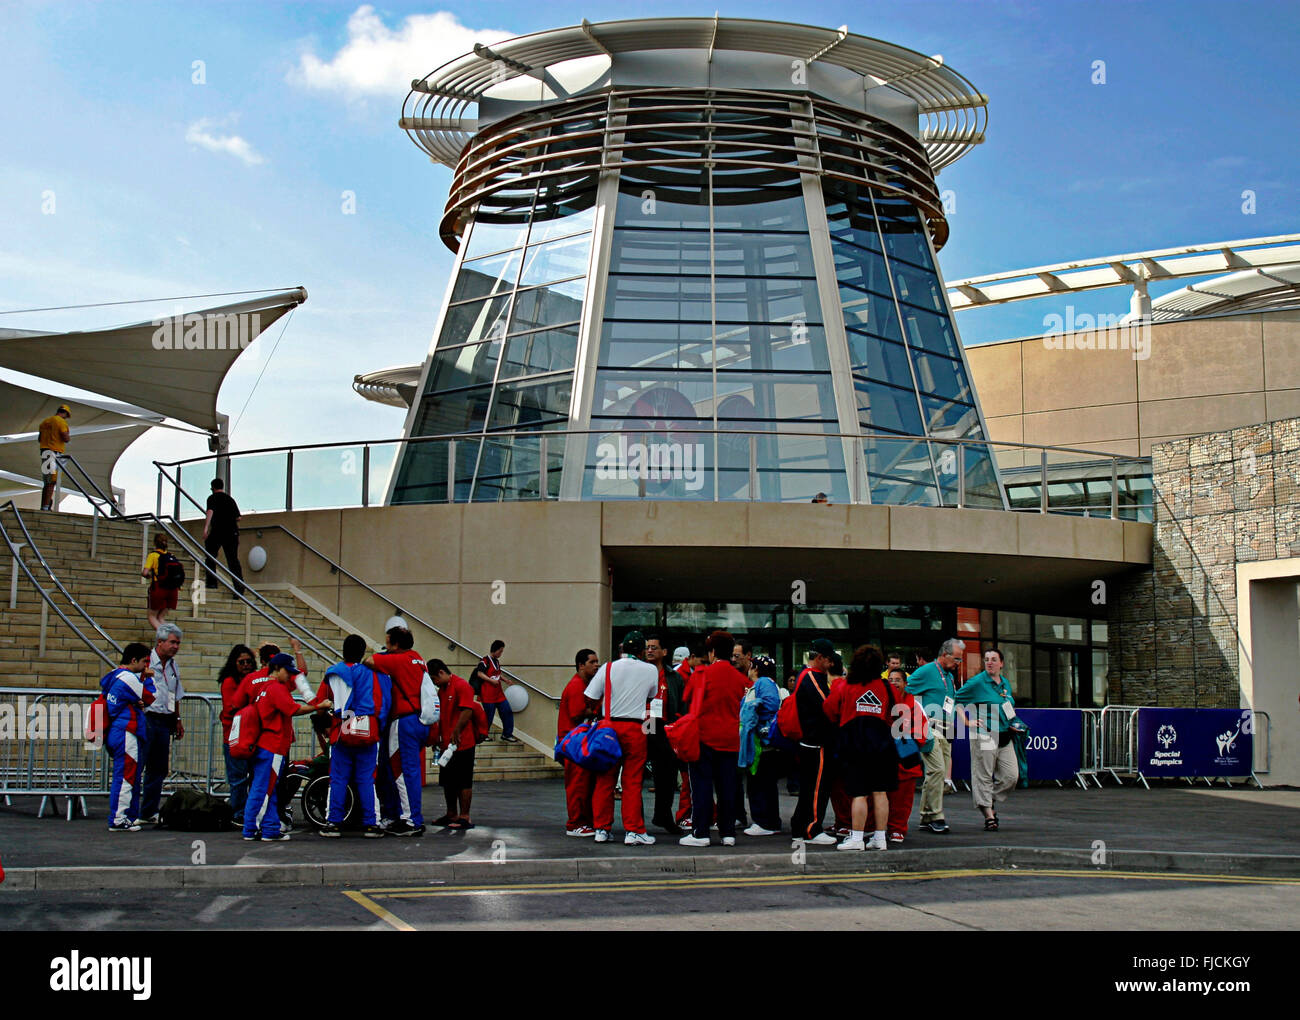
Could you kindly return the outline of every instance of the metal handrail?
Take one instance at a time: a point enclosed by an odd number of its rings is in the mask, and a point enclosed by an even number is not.
[[[115,641],[81,605],[77,599],[66,588],[52,569],[32,537],[20,512],[12,501],[0,510],[8,509],[12,511],[26,541],[27,546],[36,557],[41,566],[62,595],[81,616],[92,627],[118,652],[122,652],[122,645]]]
[[[854,439],[872,438],[954,445],[966,445],[1018,449],[1037,452],[1070,453],[1118,462],[1148,462],[1150,457],[1131,456],[1073,447],[954,437],[910,435],[878,429],[863,429],[856,433],[847,433],[782,429],[775,430],[753,429],[694,428],[688,423],[674,431],[682,434],[712,436],[800,437],[830,439]],[[338,441],[262,448],[202,456],[175,461],[153,461],[156,467],[183,467],[191,464],[263,454],[284,453],[322,449],[411,444],[472,439],[560,437],[575,435],[608,435],[619,431],[613,427],[592,429],[514,430],[448,433],[430,436],[392,437],[367,440]],[[205,509],[190,499],[198,509]]]
[[[476,651],[422,618],[401,608],[395,601],[359,578],[281,524],[258,524],[258,530],[278,530],[330,566],[332,571],[343,575],[391,607],[396,615],[417,623],[455,647],[478,659],[484,657]],[[558,704],[561,699],[542,690],[502,666],[501,671],[504,675],[540,696]]]
[[[277,629],[292,637],[301,634],[308,649],[325,661],[335,661],[341,657],[341,652],[331,647],[327,642],[266,598],[256,587],[241,579],[239,583],[245,592],[249,592],[289,624],[278,622],[234,587],[226,577],[234,578],[233,571],[213,557],[213,575],[234,597]],[[206,569],[207,551],[177,522],[152,513],[138,514],[128,518],[114,502],[113,509],[123,519],[144,524],[153,523],[170,536],[197,563],[202,560]],[[71,481],[81,490],[76,478]],[[82,490],[82,495],[88,499],[88,495]]]
[[[60,466],[67,467],[71,466],[81,477],[80,481],[74,480],[76,487],[83,497],[96,509],[106,505],[119,517],[125,517],[123,511],[111,497],[106,495],[90,475],[73,455],[65,452],[57,456],[57,461]],[[98,499],[90,495],[86,490],[87,485],[93,490]]]
[[[868,428],[856,433],[825,432],[802,429],[735,429],[695,428],[688,421],[673,429],[674,441],[733,438],[748,439],[750,468],[750,501],[759,501],[757,478],[757,449],[760,438],[796,437],[856,443],[875,437],[911,443],[929,468],[916,484],[933,489],[937,499],[935,506],[965,508],[972,505],[967,487],[966,447],[982,448],[996,473],[1000,457],[1033,450],[1037,466],[1009,467],[1021,486],[1028,485],[1036,473],[1040,496],[1037,513],[1059,512],[1048,496],[1054,475],[1067,469],[1066,463],[1049,464],[1049,455],[1093,458],[1110,478],[1109,517],[1121,520],[1120,478],[1133,478],[1133,472],[1119,465],[1148,465],[1151,459],[1063,446],[1049,446],[956,437],[906,435]],[[515,429],[496,432],[468,432],[378,440],[334,442],[265,448],[171,462],[157,462],[157,511],[162,511],[164,479],[174,487],[174,516],[180,517],[182,495],[201,514],[205,509],[177,483],[184,466],[276,454],[284,456],[284,510],[293,510],[294,454],[316,451],[361,449],[362,457],[359,505],[351,495],[330,506],[370,505],[369,488],[371,447],[397,447],[396,457],[410,444],[444,443],[450,456],[457,442],[513,442],[526,439],[536,442],[539,464],[527,472],[530,479],[535,475],[536,490],[516,494],[519,501],[550,500],[548,443],[555,442],[556,448],[571,437],[610,436],[619,430],[606,427],[591,429]],[[861,467],[855,454],[835,474],[847,473],[849,505],[872,505],[861,491]],[[997,481],[998,507],[1011,512],[1034,512],[1032,508],[1010,506],[1008,481],[999,475]],[[455,502],[456,479],[449,463],[446,479],[437,484],[446,488],[445,502]],[[961,451],[949,467],[942,458],[936,467],[937,447],[948,457],[950,450]],[[649,430],[623,432],[651,445],[650,436],[657,435]],[[1124,502],[1126,512],[1131,508],[1139,514],[1148,504]],[[643,499],[647,496],[643,476],[636,495]],[[1059,508],[1060,512],[1079,513],[1077,506]],[[951,482],[929,472],[956,476]],[[714,464],[710,470],[720,471],[722,466]],[[440,497],[425,502],[444,502]]]
[[[110,656],[95,644],[75,625],[55,602],[49,592],[40,585],[28,565],[22,559],[14,542],[0,518],[0,532],[12,557],[44,601],[85,645],[112,669],[117,665]],[[0,513],[9,508],[19,517],[18,509],[12,500],[0,507]],[[120,650],[120,646],[108,639],[116,647]]]

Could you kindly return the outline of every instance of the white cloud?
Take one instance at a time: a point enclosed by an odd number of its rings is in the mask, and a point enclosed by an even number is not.
[[[264,158],[254,150],[250,143],[238,135],[213,133],[214,123],[207,119],[200,119],[189,126],[186,133],[186,142],[197,145],[210,151],[232,155],[248,165],[263,164]]]
[[[290,71],[289,80],[300,87],[341,94],[349,98],[401,94],[408,90],[411,81],[422,77],[442,64],[472,49],[475,43],[491,44],[518,34],[502,30],[472,29],[461,24],[453,13],[442,11],[408,16],[396,29],[389,29],[370,4],[357,7],[347,22],[348,40],[332,58],[323,59],[312,52],[302,54],[297,65]]]

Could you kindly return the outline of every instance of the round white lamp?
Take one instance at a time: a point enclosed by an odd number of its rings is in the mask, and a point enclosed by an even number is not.
[[[385,633],[389,630],[395,628],[401,628],[409,630],[409,626],[405,619],[398,615],[394,615],[388,619],[384,626]]]
[[[521,684],[516,683],[505,689],[506,699],[514,713],[519,713],[525,710],[529,703],[529,691]]]
[[[255,572],[259,572],[265,567],[267,560],[267,553],[263,546],[258,545],[251,548],[248,554],[248,564],[251,570]]]

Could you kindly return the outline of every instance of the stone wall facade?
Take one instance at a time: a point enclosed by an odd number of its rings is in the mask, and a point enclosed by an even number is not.
[[[1235,707],[1239,706],[1236,564],[1300,555],[1300,417],[1159,443],[1152,447],[1154,526],[1153,567],[1116,585],[1110,597],[1110,646],[1109,691],[1111,703],[1189,707]]]

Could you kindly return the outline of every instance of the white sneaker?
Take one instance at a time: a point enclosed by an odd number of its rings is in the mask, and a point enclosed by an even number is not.
[[[761,836],[769,836],[777,833],[773,830],[769,830],[762,827],[755,822],[743,831],[745,835],[758,837]]]
[[[885,836],[882,834],[872,836],[863,849],[874,851],[885,851],[887,847]]]
[[[802,839],[801,842],[806,845],[815,845],[820,846],[833,845],[837,845],[837,841],[835,837],[825,832],[820,832],[815,837]]]
[[[722,837],[722,845],[728,847],[733,847],[737,844],[734,836],[732,837]]]
[[[836,846],[837,851],[863,851],[866,847],[862,838],[854,838],[850,836],[846,838]]]
[[[566,836],[573,837],[590,837],[595,835],[595,830],[590,827],[583,826],[575,829],[566,830]]]
[[[594,837],[594,842],[599,843],[605,843],[609,841],[609,832],[606,830],[596,830]]]
[[[627,832],[624,841],[625,845],[654,845],[656,841],[654,836],[645,833]]]
[[[679,845],[690,847],[707,847],[711,845],[711,840],[707,837],[695,837],[692,833],[679,838]]]

